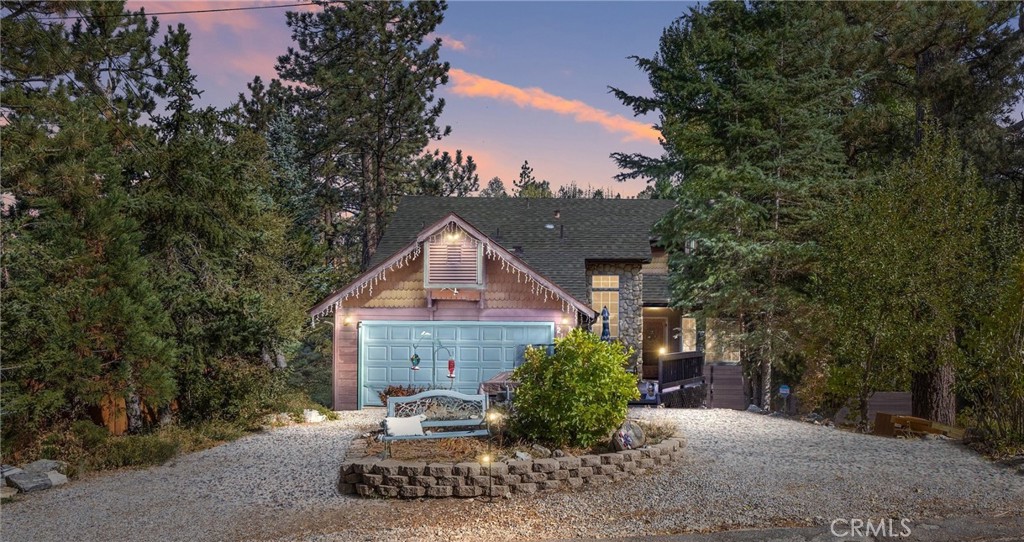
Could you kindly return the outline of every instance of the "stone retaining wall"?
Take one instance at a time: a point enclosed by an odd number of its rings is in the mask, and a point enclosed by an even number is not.
[[[356,494],[367,497],[410,498],[433,497],[471,497],[484,496],[507,497],[514,494],[578,487],[587,484],[602,484],[619,481],[680,459],[686,442],[680,438],[672,438],[658,444],[640,449],[597,455],[571,456],[523,461],[494,462],[490,467],[475,462],[457,463],[429,463],[421,461],[404,461],[366,457],[342,463],[338,487],[341,494]]]

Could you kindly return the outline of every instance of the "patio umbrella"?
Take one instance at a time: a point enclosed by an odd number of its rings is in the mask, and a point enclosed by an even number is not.
[[[601,340],[606,341],[611,341],[610,332],[610,313],[607,307],[608,306],[604,306],[601,312],[602,321],[602,325]]]

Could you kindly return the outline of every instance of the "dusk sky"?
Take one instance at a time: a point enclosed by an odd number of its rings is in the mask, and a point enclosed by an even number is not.
[[[465,2],[451,1],[437,33],[444,41],[441,58],[451,63],[450,82],[439,94],[447,101],[441,123],[452,127],[452,135],[434,147],[450,151],[461,149],[478,161],[481,185],[498,175],[510,189],[523,161],[528,159],[537,178],[550,180],[554,187],[575,180],[579,185],[610,189],[630,197],[644,188],[644,181],[616,182],[611,178],[619,171],[609,156],[611,152],[637,152],[660,155],[654,116],[637,118],[607,91],[610,85],[641,95],[651,92],[645,76],[627,56],[649,57],[656,51],[662,30],[685,11],[689,4],[674,2]],[[267,80],[276,76],[274,61],[292,44],[284,14],[289,10],[317,8],[288,8],[158,16],[162,27],[182,21],[193,35],[192,62],[200,88],[205,90],[201,104],[228,106],[256,74]],[[145,7],[147,13],[298,3],[294,1],[164,1],[132,0],[129,8]]]

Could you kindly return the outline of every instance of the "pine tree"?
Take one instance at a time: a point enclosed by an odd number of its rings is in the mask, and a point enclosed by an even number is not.
[[[413,178],[412,183],[418,184],[418,193],[424,195],[450,197],[464,197],[479,189],[479,176],[476,172],[477,166],[471,155],[464,159],[462,151],[457,149],[454,158],[446,151],[436,150],[432,153],[428,153],[420,158],[418,168],[412,172]]]
[[[538,181],[533,174],[533,168],[529,166],[528,160],[523,162],[521,168],[518,180],[514,182],[514,188],[513,197],[528,198],[549,198],[554,197],[550,187],[550,183],[546,180]]]
[[[695,8],[664,31],[657,56],[636,61],[649,76],[654,97],[636,97],[615,89],[616,95],[639,114],[658,112],[665,154],[657,159],[640,155],[613,155],[625,172],[620,178],[642,177],[671,180],[677,207],[661,222],[660,233],[677,271],[672,278],[673,295],[679,307],[703,317],[736,319],[744,330],[738,341],[745,363],[759,374],[760,386],[754,395],[765,408],[770,406],[773,370],[796,352],[807,301],[806,288],[816,261],[815,220],[847,175],[839,132],[839,112],[852,94],[853,81],[837,72],[830,54],[841,35],[835,11],[818,4],[713,2],[705,8]],[[695,241],[698,250],[687,250]]]
[[[442,2],[412,2],[321,2],[321,12],[288,13],[287,21],[297,45],[277,60],[280,78],[303,84],[294,90],[299,110],[300,138],[306,145],[305,159],[312,164],[315,176],[323,181],[322,192],[335,194],[323,203],[335,205],[322,211],[336,227],[335,236],[329,240],[336,266],[343,266],[349,250],[356,248],[359,268],[366,268],[399,197],[413,190],[411,173],[429,141],[439,139],[451,131],[437,125],[445,100],[434,97],[436,89],[447,82],[448,64],[439,60],[440,37],[425,45],[424,41],[440,24],[446,5]]]
[[[479,195],[481,197],[509,197],[505,189],[504,184],[500,178],[496,176],[491,179],[483,190],[482,189]]]

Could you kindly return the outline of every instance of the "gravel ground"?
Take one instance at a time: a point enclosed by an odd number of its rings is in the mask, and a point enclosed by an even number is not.
[[[0,537],[6,542],[26,540],[131,541],[280,540],[499,540],[622,536],[740,528],[824,524],[836,518],[936,518],[962,516],[1024,515],[1024,477],[1007,467],[991,464],[953,441],[900,440],[848,433],[819,426],[731,410],[634,410],[633,416],[677,422],[688,443],[686,460],[655,473],[617,484],[512,498],[492,503],[474,500],[387,501],[336,495],[334,488],[340,459],[352,437],[380,421],[383,411],[346,412],[340,422],[280,428],[180,458],[162,467],[97,475],[55,489],[26,495],[3,507]]]

